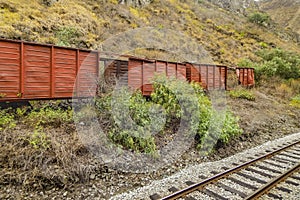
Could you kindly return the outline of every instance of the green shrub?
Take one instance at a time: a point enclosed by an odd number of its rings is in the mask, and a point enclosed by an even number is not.
[[[40,129],[35,129],[33,133],[31,134],[27,140],[28,140],[29,144],[33,146],[36,149],[41,149],[41,150],[50,148],[51,142],[50,140],[44,132]]]
[[[100,97],[96,99],[96,108],[98,112],[98,117],[100,122],[103,129],[107,134],[111,141],[118,145],[122,148],[132,150],[136,152],[141,152],[153,154],[156,150],[156,145],[154,141],[154,138],[151,133],[155,128],[153,125],[151,127],[151,116],[148,114],[151,113],[151,109],[150,105],[142,95],[141,92],[138,91],[132,94],[127,88],[119,88],[115,93],[111,95],[107,95]]]
[[[56,31],[55,37],[56,36],[57,39],[58,37],[58,41],[57,45],[62,46],[70,46],[75,43],[75,39],[79,37],[80,35],[79,31],[74,27],[65,26],[60,28]]]
[[[264,25],[268,23],[269,23],[270,19],[269,15],[265,13],[257,12],[255,12],[253,13],[248,16],[248,20],[253,23],[255,23],[259,25]]]
[[[250,101],[254,101],[255,100],[255,96],[251,90],[246,89],[242,88],[238,88],[238,89],[231,90],[229,93],[230,97],[234,98],[238,98],[245,99]]]
[[[273,77],[277,77],[288,80],[289,79],[295,79],[300,78],[300,56],[294,53],[281,50],[282,49],[277,49],[267,50],[266,49],[256,52],[256,53],[261,59],[261,61],[256,63],[246,59],[247,60],[243,60],[237,65],[245,67],[251,67],[255,68],[255,79],[258,81],[262,80],[264,76],[265,77],[268,78]]]
[[[191,134],[196,134],[199,119],[198,116],[200,112],[199,109],[199,103],[202,99],[200,98],[205,98],[204,91],[198,83],[192,83],[192,88],[188,82],[180,80],[176,80],[175,78],[167,78],[164,76],[156,76],[153,82],[154,91],[151,95],[151,99],[154,103],[162,106],[165,110],[167,115],[166,122],[166,127],[177,126],[173,123],[178,123],[181,121],[182,124],[186,124],[190,130],[185,130]]]
[[[150,132],[146,132],[149,130],[141,129],[143,128],[136,130],[121,130],[117,128],[115,128],[109,132],[109,138],[116,143],[121,145],[127,149],[130,149],[136,152],[141,152],[153,154],[156,152],[156,146],[155,142],[154,137],[152,137]]]
[[[54,109],[49,107],[45,107],[38,110],[34,110],[29,113],[24,119],[24,123],[32,127],[42,127],[51,126],[58,127],[63,124],[72,122],[72,112],[71,108],[70,108],[66,110],[60,109],[62,108]]]
[[[298,96],[293,97],[290,102],[290,105],[297,108],[300,108],[300,95],[296,95]]]
[[[154,80],[153,85],[154,91],[151,95],[151,100],[155,103],[163,106],[163,107],[166,111],[166,113],[170,116],[174,116],[178,119],[181,115],[180,106],[175,94],[172,90],[172,83],[174,86],[174,80],[170,79],[165,78],[167,77],[161,76],[157,76]]]
[[[223,126],[222,131],[219,137],[219,141],[226,144],[227,143],[229,142],[231,138],[242,133],[242,129],[239,126],[237,122],[238,120],[238,118],[234,116],[232,112],[228,111],[226,113],[225,122]]]
[[[153,86],[154,90],[147,100],[140,91],[132,92],[125,88],[118,89],[111,95],[104,95],[96,100],[96,108],[98,111],[98,117],[103,129],[107,134],[111,141],[122,148],[138,152],[143,152],[153,154],[158,150],[155,141],[155,135],[161,135],[174,134],[178,129],[180,124],[184,124],[186,127],[183,134],[190,134],[196,137],[197,147],[201,147],[203,139],[209,134],[209,129],[218,127],[220,122],[212,119],[213,114],[218,115],[217,111],[212,108],[212,104],[209,98],[204,92],[203,88],[197,83],[192,82],[191,84],[185,81],[177,80],[174,78],[168,78],[164,76],[156,76],[153,81]],[[228,110],[222,128],[220,138],[215,138],[215,141],[226,143],[232,137],[242,132],[238,125],[237,120]]]
[[[14,118],[14,115],[12,114],[10,109],[2,109],[4,110],[0,110],[0,131],[4,130],[5,129],[10,129],[15,127],[16,126],[16,122]]]
[[[188,91],[188,87],[187,82],[183,81],[166,79],[165,77],[159,77],[154,80],[154,91],[151,95],[153,101],[162,105],[166,110],[168,114],[174,117],[184,117],[182,110],[182,107],[189,110],[186,111],[192,113],[195,109],[199,109],[198,115],[198,119],[192,119],[188,118],[185,120],[191,121],[191,131],[195,130],[195,135],[197,146],[199,149],[202,147],[203,143],[205,137],[211,137],[207,134],[215,134],[210,130],[214,130],[218,128],[220,120],[213,119],[213,115],[217,118],[221,117],[213,107],[209,97],[205,94],[203,89],[198,83],[192,82],[191,85],[195,93],[188,93],[190,92],[183,93],[182,99],[178,99],[179,95],[175,96],[176,90],[181,91]],[[211,136],[213,140],[219,141],[223,143],[227,143],[231,137],[232,137],[243,132],[239,127],[238,123],[238,119],[234,117],[232,113],[228,110],[225,117],[223,126],[219,138],[214,138],[214,136]],[[196,98],[197,106],[191,104],[191,99]]]

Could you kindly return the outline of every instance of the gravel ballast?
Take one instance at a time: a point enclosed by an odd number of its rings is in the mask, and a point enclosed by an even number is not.
[[[278,149],[278,146],[286,146],[287,142],[291,142],[300,138],[300,133],[297,133],[272,141],[267,142],[264,144],[248,150],[242,152],[227,158],[218,161],[202,163],[184,168],[184,169],[168,177],[161,180],[155,180],[150,184],[146,186],[138,188],[132,191],[125,193],[119,194],[110,198],[111,200],[130,199],[150,199],[150,195],[152,195],[156,193],[162,196],[169,194],[168,189],[174,187],[181,189],[187,186],[185,183],[187,181],[191,181],[196,182],[201,180],[198,176],[203,176],[210,177],[212,171],[222,172],[223,171],[222,167],[232,167],[232,163],[241,163],[241,160],[246,161],[250,157],[256,157],[255,155],[262,153],[262,154],[271,149],[276,148]],[[299,197],[299,186],[295,186],[293,193],[288,194],[280,191],[280,196],[284,199],[296,199]],[[230,182],[230,186],[237,189],[243,187],[237,186],[236,187],[234,182]],[[243,192],[247,193],[251,192],[251,190]],[[224,181],[224,184],[229,183],[228,181]],[[284,185],[287,183],[281,183]],[[258,187],[261,184],[257,184]],[[287,198],[283,195],[287,195]]]

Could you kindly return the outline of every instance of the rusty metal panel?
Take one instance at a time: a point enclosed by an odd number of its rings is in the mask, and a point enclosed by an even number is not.
[[[254,72],[254,68],[236,68],[236,71],[239,83],[240,84],[243,86],[250,87],[250,86],[254,86],[255,85]]]
[[[226,84],[227,68],[228,67],[219,65],[199,64],[187,64],[187,69],[190,70],[191,75],[190,76],[189,80],[201,83],[202,87],[208,90],[219,89],[226,89]]]
[[[19,41],[0,39],[0,94],[6,97],[4,98],[0,98],[0,101],[4,101],[40,99],[67,98],[72,98],[73,90],[75,84],[75,92],[78,97],[84,97],[94,95],[96,85],[95,83],[98,76],[99,58],[99,53],[95,51],[81,50],[73,48],[59,47],[51,45]],[[78,80],[78,84],[76,84],[76,76],[80,67],[82,65],[81,75]]]
[[[203,88],[208,89],[208,75],[209,69],[207,65],[200,65],[199,63],[199,68],[198,68],[200,72],[200,77],[202,78],[200,78]]]
[[[182,80],[187,80],[186,73],[187,75],[186,65],[181,63],[177,63],[177,79]]]
[[[24,44],[24,91],[23,98],[29,99],[40,98],[50,98],[50,74],[51,60],[50,55],[51,47],[47,46],[38,45],[30,44]]]
[[[54,97],[72,97],[73,93],[74,86],[76,78],[76,61],[77,63],[76,57],[77,53],[76,50],[56,47],[54,47],[54,59],[53,57],[54,62],[53,71],[52,69],[53,76],[55,80],[53,80],[55,84],[54,85]]]
[[[150,95],[153,90],[153,87],[151,82],[156,74],[164,74],[169,77],[172,77],[184,80],[186,80],[186,65],[182,63],[169,62],[165,61],[157,60],[149,60],[134,58],[129,58],[128,65],[129,70],[128,73],[128,86],[134,89],[141,89],[143,94],[143,95],[147,96]]]
[[[192,81],[191,74],[191,69],[193,65],[189,63],[186,63],[186,78],[190,83]]]
[[[143,76],[142,72],[143,60],[141,60],[130,58],[128,64],[128,86],[133,89],[135,90],[137,89],[141,89],[141,88],[143,84],[143,79],[142,81]]]
[[[207,86],[208,90],[212,90],[215,89],[215,69],[214,67],[210,65],[206,65],[208,73],[207,74]]]
[[[127,85],[128,83],[128,61],[124,60],[109,59],[105,58],[101,58],[100,61],[100,62],[104,68],[104,76],[106,83],[111,84],[115,84],[116,79],[119,80],[119,84],[123,85]]]
[[[156,61],[156,73],[158,74],[162,74],[167,75],[167,62],[160,61]]]
[[[96,95],[97,90],[97,86],[98,80],[97,81],[98,75],[98,70],[99,64],[98,59],[99,57],[98,52],[86,51],[80,50],[79,53],[79,70],[77,76],[77,78],[75,96],[80,97],[92,97]]]
[[[143,69],[142,67],[143,75],[143,85],[142,90],[143,94],[147,96],[151,94],[153,90],[152,83],[151,83],[154,77],[154,75],[156,71],[155,62],[145,61],[143,63]]]
[[[21,95],[20,92],[20,76],[21,72],[20,70],[21,60],[20,49],[21,44],[17,42],[9,42],[0,40],[0,101],[3,100],[10,98],[17,98]]]
[[[170,77],[176,78],[177,77],[176,64],[177,63],[167,63],[167,77],[169,77],[172,78]]]
[[[218,65],[216,66],[218,70],[218,77],[219,75],[217,82],[217,88],[220,89],[226,90],[227,85],[226,87],[227,70],[227,67],[225,66],[220,66]]]
[[[250,68],[252,69],[249,69],[250,71],[248,79],[249,83],[248,81],[248,85],[253,86],[255,85],[255,77],[254,68]]]
[[[200,72],[201,69],[199,65],[195,64],[196,65],[189,64],[190,66],[190,72],[191,70],[190,74],[191,73],[190,77],[190,81],[201,82],[201,72],[200,74],[201,70]]]

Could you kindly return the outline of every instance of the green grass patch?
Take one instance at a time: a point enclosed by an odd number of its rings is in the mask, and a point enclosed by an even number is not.
[[[250,90],[243,88],[239,88],[237,89],[232,90],[229,92],[229,96],[232,98],[236,98],[245,99],[251,101],[255,101],[255,97],[254,93]]]
[[[16,125],[15,117],[14,116],[12,112],[11,113],[11,109],[2,109],[4,110],[0,110],[0,131],[1,131],[5,129],[10,129],[15,127]]]
[[[298,108],[300,108],[300,94],[296,96],[291,99],[290,104],[292,106]]]

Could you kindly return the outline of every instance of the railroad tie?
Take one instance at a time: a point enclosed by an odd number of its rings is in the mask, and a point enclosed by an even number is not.
[[[180,190],[175,187],[172,187],[168,189],[169,192],[173,192],[174,193]]]
[[[261,169],[273,172],[274,173],[282,174],[281,173],[280,171],[279,171],[265,166],[257,164],[252,165],[254,166]]]
[[[243,177],[244,177],[253,181],[255,181],[262,184],[266,184],[267,182],[263,180],[259,179],[255,177],[241,172],[239,172],[235,173]]]
[[[158,200],[162,198],[161,196],[156,193],[152,195],[151,194],[150,199],[153,200]]]
[[[284,181],[288,184],[294,185],[295,186],[299,186],[300,184],[290,180],[289,180]]]
[[[281,187],[276,187],[276,189],[284,192],[290,193],[293,191],[285,187],[279,186]]]
[[[283,198],[277,195],[272,193],[268,193],[267,196],[268,196],[275,199],[281,199],[282,200]]]
[[[254,169],[249,167],[249,168],[244,169],[247,171],[250,171],[261,175],[265,177],[273,178],[274,176],[261,171]]]
[[[271,165],[278,168],[284,169],[286,168],[282,166],[268,161],[263,160],[265,161],[261,161],[267,164]],[[281,172],[280,171],[280,173],[281,173]]]
[[[253,190],[257,190],[258,188],[257,187],[244,182],[232,177],[228,177],[227,179],[232,181],[242,186]]]
[[[238,195],[243,198],[247,197],[248,196],[244,193],[229,186],[222,183],[217,183],[218,186],[224,189],[225,189],[225,190]]]
[[[216,193],[215,192],[208,189],[205,189],[200,191],[207,195],[216,199],[221,200],[229,200],[229,199],[222,196]]]
[[[185,182],[188,186],[193,185],[196,183],[191,181],[187,181]]]
[[[291,176],[290,178],[298,180],[300,180],[300,177],[295,175]]]

